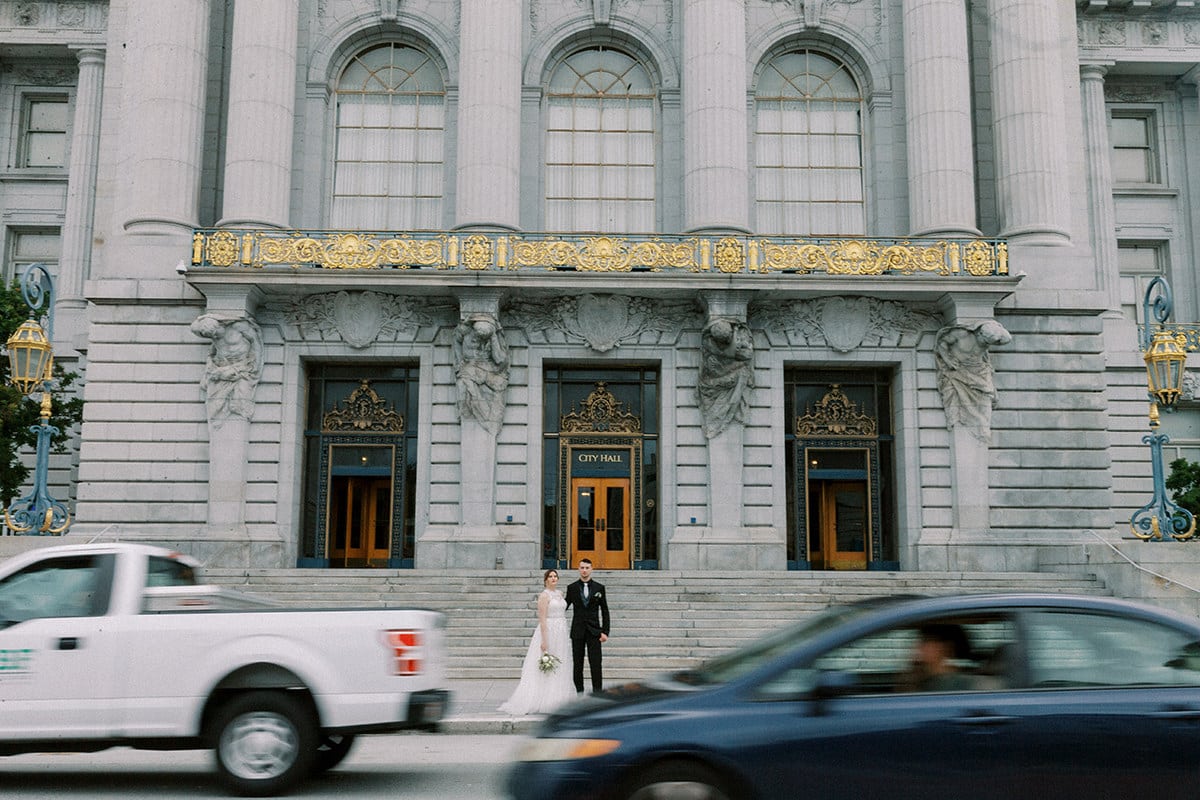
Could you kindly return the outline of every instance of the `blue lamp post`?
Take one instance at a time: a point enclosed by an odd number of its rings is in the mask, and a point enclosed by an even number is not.
[[[30,310],[30,318],[20,326],[6,342],[10,363],[10,381],[26,397],[41,388],[42,394],[39,425],[31,427],[37,438],[36,461],[33,488],[30,494],[17,500],[4,511],[5,524],[16,533],[35,532],[39,535],[55,535],[64,533],[70,526],[71,518],[66,506],[50,497],[47,487],[49,451],[52,437],[60,431],[50,424],[51,400],[46,384],[51,379],[53,364],[53,307],[54,295],[53,280],[43,264],[36,263],[27,266],[21,281],[23,297]],[[46,304],[45,331],[38,322],[36,311]]]
[[[1174,307],[1170,286],[1163,277],[1156,277],[1147,287],[1143,304],[1145,324],[1140,335],[1140,344],[1146,366],[1150,404],[1150,432],[1141,440],[1150,445],[1154,496],[1151,501],[1133,514],[1130,522],[1133,535],[1145,540],[1163,540],[1167,536],[1180,540],[1189,539],[1195,535],[1196,520],[1190,512],[1174,503],[1167,494],[1164,479],[1162,445],[1170,441],[1168,436],[1158,432],[1160,406],[1170,411],[1178,400],[1182,392],[1187,353],[1181,342],[1182,336],[1164,328]],[[1151,308],[1159,326],[1153,331],[1150,321]]]

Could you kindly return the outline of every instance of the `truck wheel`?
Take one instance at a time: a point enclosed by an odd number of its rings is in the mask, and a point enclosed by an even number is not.
[[[352,748],[355,738],[354,734],[321,734],[318,739],[318,744],[313,767],[313,774],[322,773],[334,768],[344,760]]]
[[[285,793],[310,772],[317,752],[317,725],[311,711],[297,699],[283,692],[273,691],[259,691],[238,695],[219,711],[215,724],[215,758],[219,777],[231,791],[243,796],[261,797]]]

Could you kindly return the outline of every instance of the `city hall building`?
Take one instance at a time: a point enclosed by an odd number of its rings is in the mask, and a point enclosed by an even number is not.
[[[589,558],[602,570],[1041,570],[1056,546],[1130,538],[1129,517],[1151,494],[1145,371],[1138,343],[1144,290],[1157,275],[1171,282],[1177,322],[1200,320],[1200,12],[1190,0],[761,0],[48,0],[0,3],[0,131],[7,158],[0,189],[5,282],[31,262],[47,263],[56,281],[55,354],[83,377],[84,419],[74,452],[54,458],[53,491],[70,499],[73,537],[160,541],[224,566],[537,569]],[[1164,422],[1169,456],[1200,457],[1200,418],[1190,397]]]

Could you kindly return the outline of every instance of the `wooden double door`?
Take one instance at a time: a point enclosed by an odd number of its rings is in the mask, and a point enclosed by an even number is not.
[[[391,549],[393,524],[393,481],[391,477],[357,476],[335,476],[331,477],[329,521],[329,559],[332,567],[387,567]]]
[[[809,558],[814,569],[842,569],[861,570],[867,567],[870,526],[870,512],[867,480],[809,480]]]
[[[570,540],[570,562],[573,567],[583,558],[589,558],[596,570],[631,569],[631,479],[626,477],[588,478],[571,479]]]

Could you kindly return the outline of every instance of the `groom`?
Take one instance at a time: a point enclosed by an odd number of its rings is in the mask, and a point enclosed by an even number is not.
[[[568,586],[565,599],[566,603],[573,611],[570,634],[572,645],[574,683],[578,693],[584,692],[583,668],[585,652],[589,663],[593,691],[600,691],[602,687],[602,663],[601,644],[607,640],[610,620],[604,586],[591,578],[592,562],[584,557],[578,564],[579,579]]]

